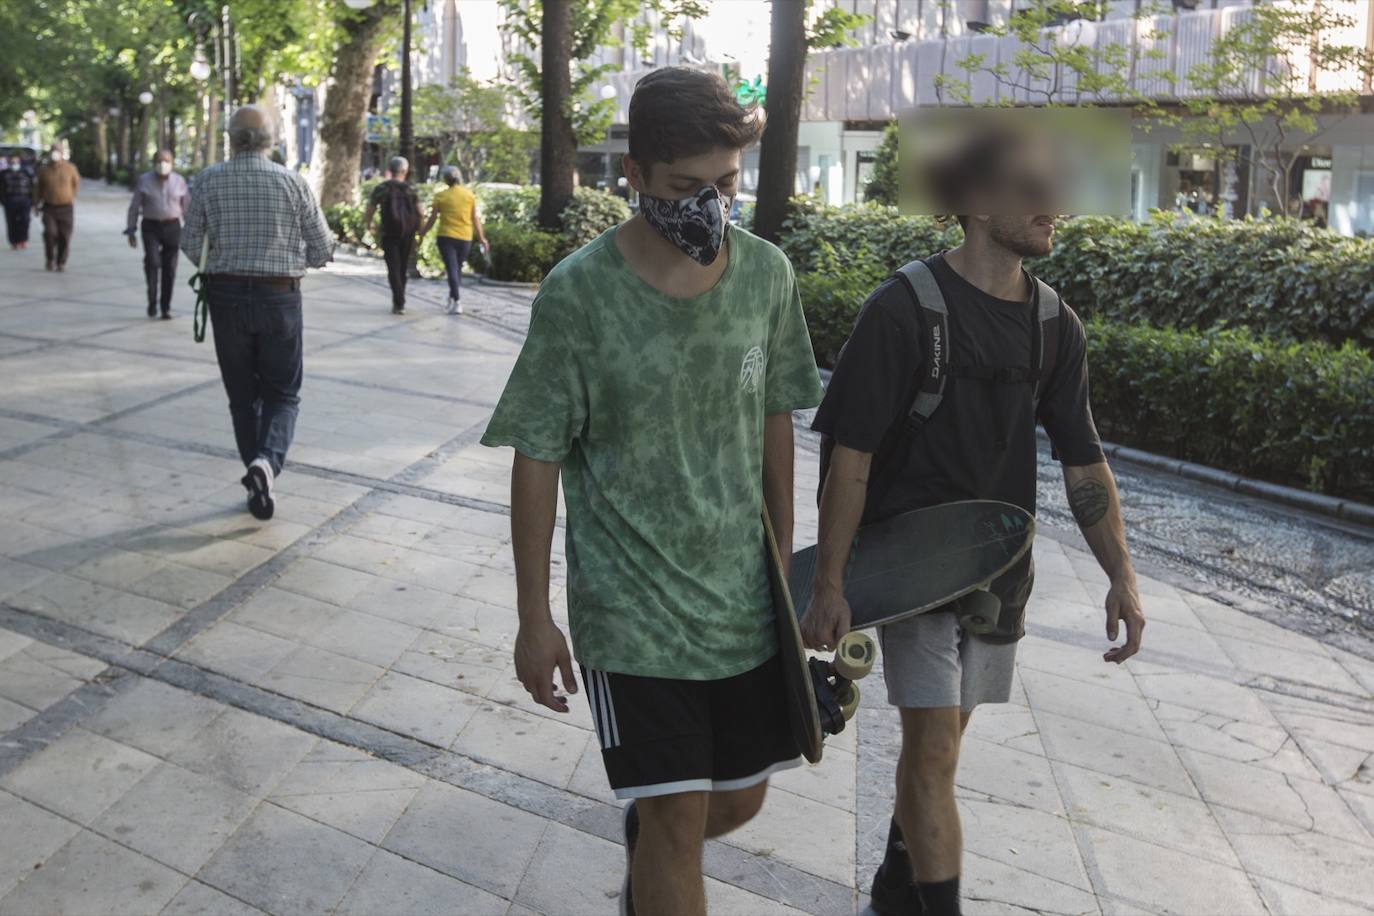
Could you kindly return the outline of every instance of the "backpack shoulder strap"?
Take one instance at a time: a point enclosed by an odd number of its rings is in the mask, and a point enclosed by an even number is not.
[[[1037,405],[1042,392],[1047,386],[1055,368],[1058,346],[1058,323],[1061,307],[1060,297],[1054,289],[1038,277],[1033,278],[1037,289],[1037,359],[1034,398]]]
[[[922,378],[916,395],[907,412],[906,423],[911,430],[920,430],[940,406],[949,372],[950,348],[948,309],[944,296],[930,267],[925,261],[917,259],[903,266],[896,273],[911,293],[917,308],[922,331],[922,347],[924,351]]]

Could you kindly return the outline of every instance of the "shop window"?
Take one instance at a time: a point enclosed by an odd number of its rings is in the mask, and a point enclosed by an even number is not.
[[[1355,197],[1353,209],[1352,229],[1355,235],[1362,237],[1374,236],[1374,171],[1357,172]]]

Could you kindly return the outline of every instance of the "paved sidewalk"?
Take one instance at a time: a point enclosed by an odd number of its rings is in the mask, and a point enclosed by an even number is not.
[[[140,257],[119,236],[124,196],[92,188],[81,200],[69,273],[45,274],[38,252],[0,257],[0,623],[0,913],[612,913],[624,868],[618,823],[583,700],[565,717],[532,707],[513,677],[509,651],[516,623],[508,530],[508,455],[476,444],[517,350],[526,292],[470,286],[465,318],[441,316],[442,288],[416,289],[408,316],[393,318],[377,264],[350,257],[306,282],[306,377],[298,433],[275,521],[262,525],[247,515],[211,345],[192,343],[186,293],[176,322],[145,319]],[[1037,546],[1038,581],[1013,704],[975,714],[959,779],[969,853],[964,876],[968,913],[1365,913],[1374,851],[1374,664],[1147,576],[1147,653],[1121,670],[1100,662],[1102,577],[1078,541],[1042,537]],[[853,913],[862,909],[890,811],[895,719],[874,679],[856,727],[828,744],[823,765],[781,775],[757,821],[707,849],[708,896],[712,913]],[[798,435],[798,543],[814,539],[814,442]]]

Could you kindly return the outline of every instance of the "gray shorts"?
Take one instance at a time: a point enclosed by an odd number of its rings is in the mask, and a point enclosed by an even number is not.
[[[1017,643],[994,644],[965,633],[952,612],[933,612],[915,616],[879,628],[888,698],[892,705],[903,708],[936,708],[957,707],[966,712],[983,703],[1004,703],[1010,700]]]

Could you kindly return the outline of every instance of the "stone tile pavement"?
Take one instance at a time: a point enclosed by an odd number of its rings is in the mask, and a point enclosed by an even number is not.
[[[0,257],[0,788],[0,913],[613,913],[623,868],[617,815],[582,702],[566,717],[532,707],[513,677],[509,651],[516,624],[507,517],[509,456],[476,443],[516,351],[527,291],[471,287],[463,319],[440,315],[438,286],[417,289],[408,316],[393,318],[375,264],[349,256],[307,281],[306,380],[296,446],[275,521],[263,526],[246,514],[212,347],[192,343],[187,309],[171,324],[143,318],[140,259],[118,237],[123,196],[93,188],[80,203],[70,272],[46,275],[35,252]],[[1225,606],[1175,576],[1147,577],[1147,652],[1123,669],[1100,662],[1103,579],[1080,543],[1058,534],[1037,543],[1038,580],[1013,703],[974,715],[959,779],[968,848],[964,880],[970,913],[1367,913],[1374,856],[1374,663]],[[708,895],[712,913],[856,913],[887,830],[896,723],[875,678],[855,727],[829,743],[823,764],[779,776],[759,819],[707,849]],[[814,538],[815,442],[798,434],[799,544]],[[563,615],[561,553],[555,553],[556,613]]]

